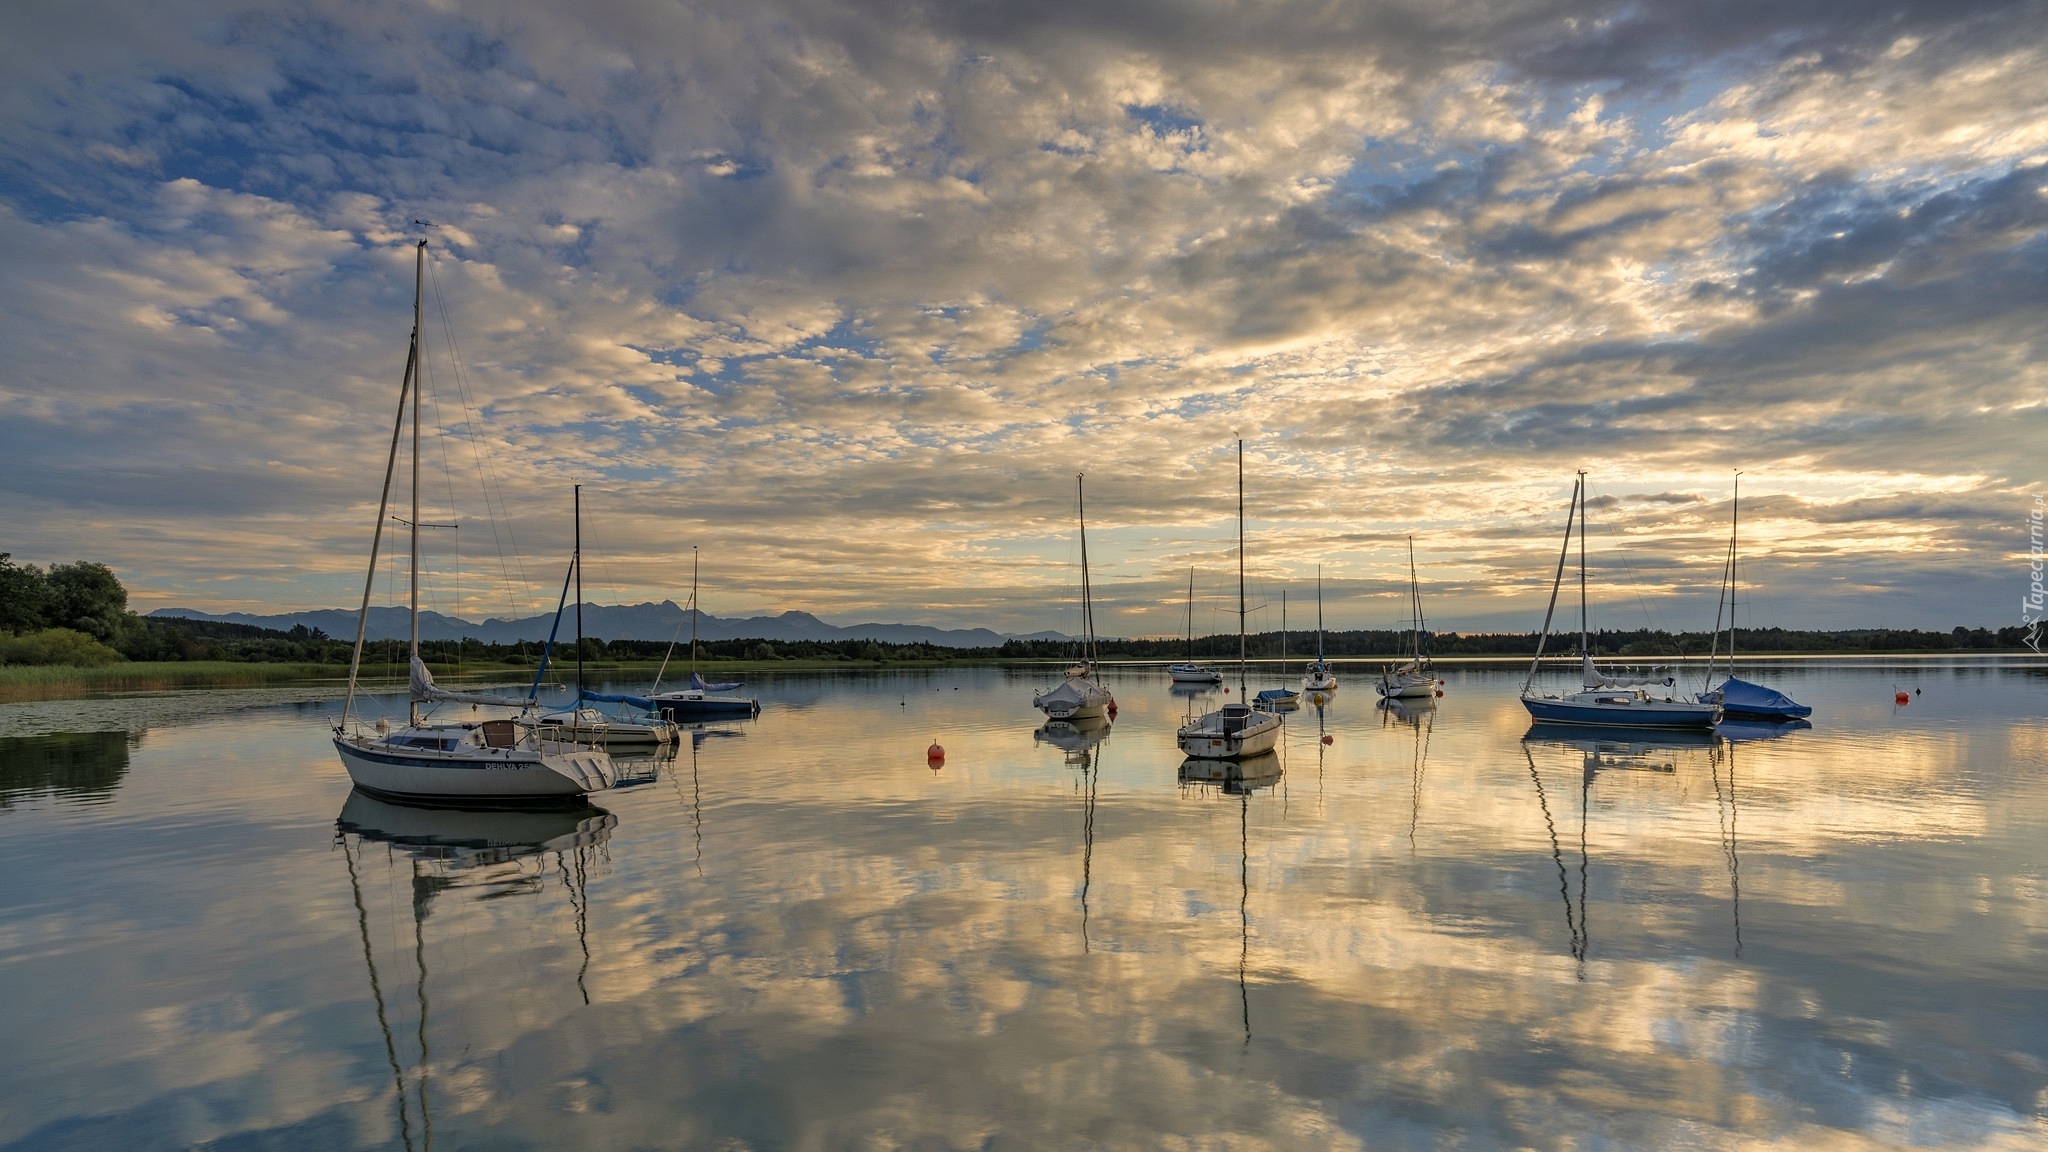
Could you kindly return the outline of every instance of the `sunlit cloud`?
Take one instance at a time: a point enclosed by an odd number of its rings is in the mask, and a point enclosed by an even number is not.
[[[1600,594],[1660,627],[1710,625],[1733,471],[1741,467],[1758,624],[1999,624],[2045,424],[2038,321],[2048,300],[2048,29],[2031,6],[1768,6],[1711,15],[1683,5],[1381,6],[650,4],[622,0],[593,7],[183,4],[0,14],[0,242],[8,533],[0,548],[30,560],[107,559],[144,606],[256,610],[348,604],[359,576],[410,322],[412,237],[431,239],[429,423],[460,434],[429,449],[425,502],[465,527],[431,547],[442,573],[499,598],[471,615],[531,611],[568,546],[567,487],[579,481],[608,566],[607,600],[681,598],[694,544],[712,577],[705,607],[1036,630],[1072,614],[1072,474],[1086,470],[1103,625],[1123,634],[1176,633],[1188,565],[1211,596],[1234,565],[1232,442],[1246,439],[1253,576],[1304,599],[1320,563],[1333,627],[1388,626],[1405,615],[1406,538],[1413,534],[1440,627],[1534,627],[1574,471],[1590,471]]]

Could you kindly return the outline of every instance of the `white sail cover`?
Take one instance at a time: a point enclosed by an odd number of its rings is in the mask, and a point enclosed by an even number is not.
[[[532,700],[512,698],[480,693],[468,693],[445,690],[436,686],[430,671],[418,656],[413,656],[410,665],[410,695],[413,702],[463,703],[518,708],[528,707]]]
[[[1582,660],[1582,682],[1586,689],[1604,689],[1640,686],[1671,686],[1675,683],[1673,677],[1614,677],[1606,675],[1596,668],[1590,655],[1583,655]]]
[[[1056,687],[1035,697],[1034,705],[1042,709],[1052,705],[1064,704],[1073,707],[1107,704],[1111,696],[1106,689],[1088,680],[1076,677],[1068,680]]]

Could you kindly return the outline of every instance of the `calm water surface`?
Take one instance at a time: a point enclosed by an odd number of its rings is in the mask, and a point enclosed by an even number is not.
[[[1190,704],[1155,673],[1113,676],[1122,714],[1106,740],[1034,738],[1033,675],[1007,670],[783,677],[763,683],[760,719],[714,727],[581,812],[485,814],[406,809],[354,795],[325,735],[338,706],[321,692],[222,692],[0,707],[0,1148],[1197,1148],[1800,1146],[1810,1147],[2048,1147],[2048,668],[2008,665],[1795,665],[1762,677],[1818,708],[1812,729],[1729,743],[1530,736],[1514,671],[1455,670],[1439,707],[1397,716],[1375,706],[1361,669],[1325,710],[1294,713],[1279,762],[1215,782],[1182,770],[1171,732]],[[949,753],[937,772],[923,758],[935,736]],[[1893,685],[1922,693],[1897,709]]]

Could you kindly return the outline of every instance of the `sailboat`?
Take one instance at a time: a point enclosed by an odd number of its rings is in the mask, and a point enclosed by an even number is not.
[[[1186,634],[1188,657],[1185,662],[1173,664],[1169,668],[1170,679],[1175,683],[1206,684],[1213,685],[1222,683],[1223,677],[1219,671],[1197,663],[1195,659],[1192,626],[1192,610],[1195,570],[1190,567],[1187,603],[1187,623]]]
[[[1812,708],[1798,703],[1778,691],[1734,676],[1735,644],[1735,613],[1737,582],[1737,536],[1739,525],[1739,478],[1741,472],[1737,470],[1731,509],[1731,535],[1720,600],[1718,601],[1714,651],[1710,656],[1707,684],[1711,683],[1715,661],[1719,654],[1721,608],[1726,605],[1728,618],[1727,673],[1720,686],[1705,686],[1697,701],[1719,705],[1725,719],[1781,721],[1806,718],[1812,714]]]
[[[1273,751],[1284,722],[1274,713],[1254,710],[1248,703],[1227,703],[1181,726],[1177,732],[1177,745],[1187,757],[1206,760],[1241,760]],[[1239,697],[1242,702],[1246,690],[1245,567],[1242,440],[1237,445],[1238,480],[1239,672]]]
[[[421,705],[462,703],[526,710],[535,703],[532,691],[523,699],[450,691],[438,687],[420,654],[419,631],[420,374],[424,359],[422,304],[426,240],[416,246],[414,323],[373,539],[342,716],[333,729],[333,743],[353,783],[367,791],[392,797],[440,800],[520,800],[568,797],[608,789],[616,783],[616,771],[607,752],[562,739],[558,730],[523,726],[511,718],[431,723],[422,714]],[[411,515],[409,716],[403,728],[381,721],[369,732],[350,724],[366,634],[367,617],[408,402],[411,407]]]
[[[1254,698],[1254,706],[1265,710],[1291,710],[1299,707],[1299,691],[1282,687],[1261,690]],[[1286,610],[1286,593],[1283,589],[1281,593],[1282,615],[1282,639],[1281,668],[1283,672],[1287,661],[1288,637]]]
[[[575,485],[575,538],[570,569],[574,578],[576,599],[576,698],[568,709],[541,714],[540,723],[557,727],[570,739],[609,749],[615,747],[665,747],[677,738],[680,726],[660,715],[651,699],[626,694],[604,693],[586,689],[583,672],[583,653],[580,524],[580,487]],[[585,706],[586,702],[619,704],[641,710],[640,717],[623,717]],[[555,624],[558,628],[562,609],[559,605]],[[544,653],[541,671],[545,672],[546,657]],[[551,629],[549,650],[554,639]]]
[[[762,710],[758,698],[737,694],[744,682],[707,683],[697,671],[698,621],[701,615],[698,598],[699,578],[697,551],[693,546],[693,571],[690,604],[691,635],[689,687],[682,690],[653,694],[648,698],[662,715],[678,717],[756,715]],[[659,673],[655,685],[659,689]]]
[[[1441,683],[1423,649],[1422,636],[1424,624],[1414,560],[1413,538],[1407,539],[1411,574],[1411,653],[1408,660],[1400,664],[1386,666],[1375,688],[1381,697],[1391,699],[1435,698]]]
[[[1334,691],[1338,686],[1338,681],[1333,672],[1326,663],[1324,651],[1324,637],[1320,564],[1317,570],[1317,600],[1318,614],[1317,637],[1317,655],[1315,661],[1307,666],[1307,673],[1302,682],[1303,689],[1308,692],[1326,694]]]
[[[1083,476],[1077,474],[1077,504],[1083,601],[1083,616],[1087,634],[1086,649],[1081,659],[1067,669],[1064,683],[1033,696],[1033,705],[1050,720],[1075,721],[1114,717],[1115,702],[1111,693],[1096,680],[1097,639],[1092,614],[1092,600],[1086,544]]]
[[[1672,687],[1674,678],[1611,677],[1599,671],[1594,664],[1590,649],[1585,582],[1585,472],[1579,472],[1542,633],[1520,699],[1536,722],[1635,728],[1707,728],[1720,718],[1719,704],[1665,697],[1655,698],[1643,689],[1650,686]],[[1580,550],[1579,579],[1581,595],[1581,625],[1580,642],[1582,691],[1565,694],[1536,694],[1531,688],[1550,634],[1550,627],[1576,520]]]

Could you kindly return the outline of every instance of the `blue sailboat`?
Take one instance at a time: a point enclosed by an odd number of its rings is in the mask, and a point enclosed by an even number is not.
[[[684,690],[650,694],[649,701],[665,717],[688,718],[714,716],[754,716],[762,710],[758,698],[737,694],[744,682],[706,683],[695,669],[698,642],[697,625],[699,617],[697,552],[693,546],[693,576],[690,603],[691,637],[691,663],[690,686]],[[658,672],[656,684],[658,690],[660,677]]]
[[[1811,715],[1813,708],[1798,703],[1777,690],[1733,676],[1735,653],[1735,610],[1738,575],[1737,568],[1739,521],[1739,478],[1742,472],[1736,471],[1731,509],[1731,536],[1717,614],[1713,652],[1710,657],[1707,681],[1711,685],[1715,663],[1719,656],[1721,610],[1725,604],[1728,619],[1727,674],[1718,686],[1706,687],[1696,698],[1699,702],[1717,704],[1727,719],[1775,721],[1803,719]]]

